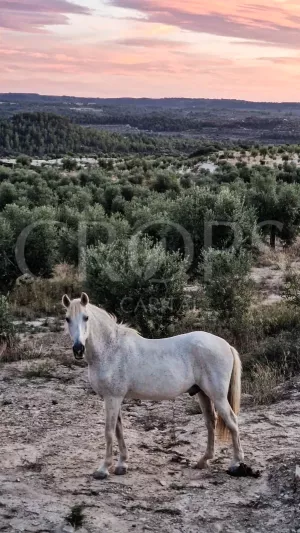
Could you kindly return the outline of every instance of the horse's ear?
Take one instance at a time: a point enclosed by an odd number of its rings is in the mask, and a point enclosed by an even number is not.
[[[86,306],[87,306],[89,302],[89,298],[87,294],[83,292],[81,295],[81,305],[85,307]]]
[[[67,297],[69,296],[65,294],[62,299],[62,303],[65,308],[67,309],[70,305],[71,302],[69,297]]]

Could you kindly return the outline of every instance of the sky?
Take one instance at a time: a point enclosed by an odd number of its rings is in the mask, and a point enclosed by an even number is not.
[[[259,101],[300,101],[300,0],[73,0],[0,0],[0,92],[34,92],[44,94],[101,97],[154,97],[232,98]]]

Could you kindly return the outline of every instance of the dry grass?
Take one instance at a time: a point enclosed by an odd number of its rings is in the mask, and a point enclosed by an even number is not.
[[[1,355],[0,360],[3,363],[11,363],[21,361],[26,361],[40,359],[50,356],[51,349],[42,342],[35,339],[23,345],[16,343],[12,346],[6,349]]]
[[[28,379],[35,379],[37,378],[50,379],[54,377],[54,373],[56,368],[56,366],[53,361],[46,360],[41,362],[40,362],[29,365],[25,368],[23,372],[23,376]]]
[[[250,373],[245,380],[243,388],[245,393],[250,394],[253,398],[253,402],[259,405],[272,403],[276,400],[277,396],[276,388],[285,381],[284,375],[278,368],[268,363],[256,363]]]
[[[24,318],[29,320],[41,315],[55,315],[60,314],[62,309],[61,302],[62,294],[67,293],[71,297],[78,296],[82,288],[82,284],[75,269],[67,264],[60,264],[55,267],[52,278],[48,279],[44,279],[38,278],[31,283],[27,284],[20,284],[15,286],[10,298],[10,305],[11,311],[15,316]]]
[[[300,253],[300,238],[297,238],[294,244],[288,247],[289,248],[284,248],[280,242],[277,242],[276,249],[272,249],[267,245],[262,243],[260,246],[260,254],[256,266],[259,267],[269,267],[275,270],[280,270],[283,272],[287,269],[291,267],[295,262],[299,261]]]

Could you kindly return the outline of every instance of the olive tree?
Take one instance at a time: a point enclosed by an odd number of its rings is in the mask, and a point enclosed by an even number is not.
[[[118,240],[109,245],[102,244],[89,248],[86,253],[87,283],[88,289],[96,303],[102,306],[108,311],[114,313],[120,318],[138,328],[141,333],[150,337],[159,337],[163,335],[168,335],[171,326],[181,317],[183,310],[184,289],[186,282],[186,266],[177,253],[170,254],[159,244],[154,245],[148,237],[137,237],[130,239]]]

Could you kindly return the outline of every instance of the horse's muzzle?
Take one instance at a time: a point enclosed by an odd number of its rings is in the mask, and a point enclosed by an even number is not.
[[[73,346],[73,353],[76,360],[82,360],[85,352],[85,347],[83,344],[79,343]]]

